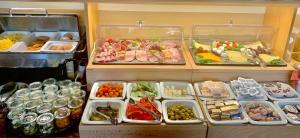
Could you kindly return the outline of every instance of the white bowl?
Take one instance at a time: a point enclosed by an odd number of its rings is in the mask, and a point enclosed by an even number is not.
[[[119,99],[120,100],[125,98],[126,94],[126,82],[122,81],[99,81],[101,82],[96,82],[94,83],[92,88],[91,91],[89,99],[102,99],[111,100],[115,100]],[[114,83],[123,84],[123,88],[122,97],[96,97],[96,93],[99,87],[107,83]]]
[[[130,82],[132,83],[128,83],[127,86],[127,98],[131,98],[135,100],[139,100],[142,98],[132,97],[131,96],[131,92],[134,85],[136,85],[136,82]],[[155,98],[156,100],[161,99],[161,94],[159,86],[159,83],[158,82],[154,82],[150,81],[150,82],[155,83],[155,88],[157,92],[157,96]]]
[[[175,81],[163,81],[165,82],[160,82],[160,86],[161,94],[163,99],[194,99],[194,96],[189,96],[191,95],[195,95],[195,94],[192,84],[187,82]],[[183,96],[170,96],[166,95],[165,91],[165,87],[167,86],[174,86],[176,88],[185,89],[189,95]]]

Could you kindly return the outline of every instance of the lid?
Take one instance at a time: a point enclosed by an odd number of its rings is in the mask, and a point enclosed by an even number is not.
[[[81,99],[74,99],[70,101],[68,105],[69,108],[77,108],[82,106],[83,102],[83,100]]]
[[[57,119],[61,118],[64,118],[69,116],[70,114],[70,110],[71,109],[64,107],[57,109],[54,114],[55,118],[59,118]]]
[[[23,116],[21,120],[22,122],[22,124],[28,124],[34,122],[37,118],[37,114],[32,112],[29,112],[27,113]]]
[[[16,96],[19,97],[28,96],[30,92],[30,89],[26,88],[22,88],[24,89],[21,89],[17,91],[16,92]]]
[[[49,123],[53,121],[54,117],[52,113],[45,113],[41,114],[39,117],[38,115],[37,122],[39,125],[43,125]]]
[[[25,109],[31,109],[37,107],[39,104],[39,102],[38,102],[34,100],[35,101],[30,101],[25,103]]]
[[[43,95],[43,94],[42,90],[34,90],[36,91],[32,91],[30,94],[30,98],[33,99],[38,99],[42,97]]]
[[[68,100],[65,98],[59,98],[61,99],[57,99],[54,103],[54,105],[53,103],[54,108],[59,108],[67,105],[68,104]]]
[[[43,103],[43,104],[38,106],[37,108],[37,112],[40,113],[45,113],[51,111],[52,107],[52,104],[50,103]]]
[[[73,82],[69,84],[69,88],[76,89],[81,89],[82,84],[79,82]]]
[[[42,83],[40,82],[34,82],[29,84],[29,89],[32,90],[37,90],[42,88]]]
[[[43,84],[44,86],[53,85],[57,84],[56,83],[56,79],[52,78],[49,78],[45,80],[44,79]]]
[[[64,81],[60,81],[58,84],[60,88],[64,88],[68,87],[71,82],[72,84],[72,81],[70,80],[62,80]]]
[[[75,90],[77,91],[73,91],[72,96],[72,98],[84,98],[86,95],[86,91],[82,90]]]
[[[50,85],[46,85],[44,89],[44,91],[51,91],[55,92],[58,91],[58,86],[53,84],[48,84]]]

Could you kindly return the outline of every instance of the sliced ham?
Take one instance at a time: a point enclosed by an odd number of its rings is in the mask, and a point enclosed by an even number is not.
[[[177,45],[174,41],[166,40],[162,42],[163,44],[164,45],[165,45],[167,49],[172,48],[176,48]]]
[[[125,61],[130,62],[134,60],[135,58],[135,50],[131,51],[126,51],[125,56]]]
[[[144,62],[148,61],[148,56],[146,51],[144,50],[136,50],[136,59],[142,62]]]

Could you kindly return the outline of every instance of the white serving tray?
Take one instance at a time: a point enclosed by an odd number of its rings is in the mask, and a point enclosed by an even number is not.
[[[195,95],[195,94],[192,84],[187,82],[175,81],[162,81],[164,82],[160,82],[160,85],[161,95],[163,99],[179,99],[177,100],[182,99],[182,100],[185,99],[194,99],[194,96],[189,96],[191,95]],[[164,91],[166,86],[170,86],[171,85],[175,87],[175,88],[186,89],[188,94],[191,94],[189,95],[177,97],[175,96],[167,96]]]
[[[92,88],[91,91],[89,98],[90,99],[94,99],[109,100],[120,100],[125,99],[126,93],[127,88],[126,90],[126,88],[127,86],[125,81],[99,81],[101,82],[96,82],[94,83]],[[123,84],[123,88],[122,97],[114,97],[108,98],[96,97],[96,93],[99,87],[103,85],[104,84],[106,83],[114,83]]]
[[[261,98],[257,98],[253,99],[255,98],[250,98],[244,99],[246,98],[240,97],[236,94],[238,93],[233,92],[233,89],[232,91],[235,95],[237,100],[240,101],[267,101],[268,99],[268,98],[265,91],[263,87],[259,87],[260,92],[262,95],[262,97]]]
[[[26,39],[28,39],[29,35],[30,37],[30,32],[26,31],[6,31],[2,33],[1,32],[0,36],[5,36],[6,35],[13,34],[17,33],[22,34],[24,35],[22,39],[11,46],[9,49],[5,50],[0,50],[0,52],[7,52],[11,51],[16,47],[22,43],[20,42]]]
[[[156,100],[155,101],[155,102],[157,105],[158,110],[162,113],[162,116],[160,120],[159,121],[157,120],[136,120],[127,118],[126,111],[127,113],[127,108],[129,100],[130,99],[126,99],[125,102],[124,107],[124,111],[122,117],[123,115],[123,121],[126,122],[130,123],[143,124],[160,124],[162,122],[163,116],[162,107],[160,102]]]
[[[242,111],[243,115],[247,117],[250,123],[256,125],[280,125],[287,124],[287,121],[285,117],[271,102],[267,101],[242,101],[238,102],[240,103],[242,107]],[[251,119],[246,112],[244,108],[245,105],[249,103],[256,103],[256,104],[258,103],[270,106],[274,111],[278,113],[281,119],[280,121],[256,121]]]
[[[164,100],[162,101],[163,115],[164,119],[166,123],[173,124],[184,124],[201,123],[203,119],[204,121],[204,117],[200,107],[196,101],[194,100]],[[167,108],[171,105],[178,105],[176,104],[184,105],[192,109],[196,117],[202,119],[200,120],[197,119],[193,120],[170,120],[168,117]]]
[[[225,84],[225,88],[229,93],[229,97],[225,98],[221,98],[217,99],[215,98],[211,98],[203,97],[203,96],[199,88],[201,87],[201,83],[204,83],[202,82],[195,82],[194,84],[194,88],[196,92],[199,96],[201,100],[209,101],[214,100],[225,100],[236,99],[236,97],[234,93],[232,91],[229,85],[225,83],[223,84]]]
[[[127,84],[127,98],[131,98],[135,100],[139,100],[142,98],[131,97],[131,91],[136,82],[131,82]],[[155,88],[157,91],[158,92],[156,97],[155,98],[156,100],[161,99],[161,95],[160,86],[158,82],[151,81],[147,81],[147,82],[151,82],[155,83]]]
[[[300,100],[300,94],[290,86],[289,86],[292,93],[293,93],[297,96],[296,97],[290,98],[285,98],[287,97],[282,98],[278,98],[274,97],[267,92],[264,88],[263,85],[262,86],[265,91],[264,91],[268,98],[273,101],[291,101]]]
[[[70,53],[74,51],[77,47],[79,43],[78,42],[66,41],[49,41],[41,48],[41,52],[52,53]],[[61,45],[69,44],[73,46],[72,47],[70,50],[49,50],[50,46],[54,44]]]
[[[119,111],[118,114],[118,123],[121,123],[122,121],[122,115],[124,111],[124,102],[120,100],[88,100],[87,104],[86,105],[85,109],[82,116],[81,122],[84,124],[110,124],[112,123],[108,120],[104,121],[91,121],[90,118],[91,115],[96,106],[101,106],[106,107],[108,102],[110,104],[111,108],[116,109]]]
[[[206,117],[210,123],[217,125],[234,125],[247,123],[249,120],[248,121],[248,116],[245,116],[242,112],[241,116],[244,118],[240,120],[227,120],[221,121],[215,120],[211,118],[208,110],[206,105],[206,101],[203,101],[202,105],[203,105],[204,112],[206,116]],[[241,108],[240,106],[240,110],[242,110]]]
[[[290,123],[295,125],[299,125],[300,123],[300,121],[294,120],[288,117],[284,111],[282,109],[283,106],[288,105],[300,105],[300,101],[275,101],[274,103],[277,108],[280,113],[281,111],[281,115],[282,113]]]
[[[57,38],[58,41],[80,41],[79,34],[78,32],[59,32]],[[61,40],[61,39],[64,35],[65,34],[67,33],[71,33],[73,36],[73,40]]]

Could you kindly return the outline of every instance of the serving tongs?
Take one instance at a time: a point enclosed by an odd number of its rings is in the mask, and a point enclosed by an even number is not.
[[[137,103],[136,102],[136,101],[131,98],[129,99],[129,103],[137,107],[146,112],[152,116],[157,120],[159,120],[157,121],[161,120],[161,115],[149,110],[149,109],[146,108],[142,106]],[[155,105],[154,107],[156,108]],[[151,101],[150,102],[151,104]]]
[[[110,116],[107,115],[101,112],[96,109],[95,112],[99,114],[108,120],[114,125],[117,125],[118,123],[118,119],[116,115]],[[108,107],[110,107],[109,103],[108,102]]]

